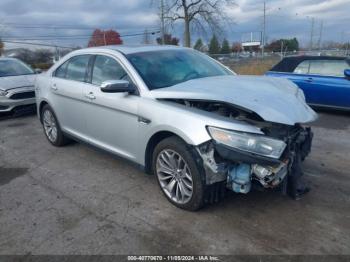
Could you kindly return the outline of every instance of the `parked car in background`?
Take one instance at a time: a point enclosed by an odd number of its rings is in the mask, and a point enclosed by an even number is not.
[[[36,76],[36,72],[32,68],[21,61],[17,59],[13,58],[0,58],[0,113],[9,112],[17,112],[35,109],[35,96],[34,83]]]
[[[208,202],[218,201],[227,189],[240,193],[248,193],[254,185],[262,189],[281,187],[296,199],[308,190],[301,183],[301,162],[311,150],[312,131],[303,125],[315,120],[316,114],[305,102],[302,92],[290,81],[283,79],[278,80],[265,77],[248,77],[238,76],[217,61],[195,50],[171,46],[111,46],[78,50],[69,54],[45,73],[40,75],[36,82],[36,93],[38,114],[48,141],[55,146],[64,146],[71,137],[136,162],[158,178],[159,186],[169,201],[180,208],[196,210]]]
[[[308,104],[313,106],[322,107],[326,107],[349,110],[350,108],[350,62],[349,58],[341,57],[317,56],[298,56],[294,57],[286,57],[265,74],[268,76],[286,78],[292,81],[300,87],[304,92]]]

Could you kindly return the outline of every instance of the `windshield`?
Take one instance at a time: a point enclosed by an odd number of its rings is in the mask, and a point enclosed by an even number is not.
[[[139,73],[150,90],[167,87],[193,79],[216,76],[227,75],[232,75],[233,73],[207,56],[196,51],[188,50],[163,50],[159,51],[154,51],[137,53],[126,55],[129,60]]]
[[[34,74],[34,71],[28,66],[21,62],[17,60],[0,60],[0,77],[13,76],[26,75],[30,74]]]

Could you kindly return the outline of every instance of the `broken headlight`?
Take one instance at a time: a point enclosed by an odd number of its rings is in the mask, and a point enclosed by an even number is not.
[[[209,133],[213,139],[217,142],[228,146],[234,148],[244,151],[263,156],[278,159],[282,154],[287,144],[283,141],[271,138],[264,136],[245,133],[213,127],[208,127]]]
[[[0,96],[6,96],[8,92],[0,89]]]

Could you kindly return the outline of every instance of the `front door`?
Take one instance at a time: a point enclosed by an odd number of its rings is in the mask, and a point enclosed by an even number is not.
[[[84,109],[86,116],[87,130],[91,143],[108,151],[118,154],[131,160],[135,160],[137,152],[138,120],[138,108],[139,96],[126,93],[106,93],[101,91],[100,86],[104,81],[111,80],[130,80],[126,72],[118,61],[113,57],[102,55],[96,55],[92,64],[90,85],[82,91],[87,102]]]

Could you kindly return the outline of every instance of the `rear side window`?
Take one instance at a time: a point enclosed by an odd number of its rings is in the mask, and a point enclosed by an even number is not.
[[[102,82],[109,80],[119,80],[124,79],[127,75],[127,74],[120,64],[117,61],[110,57],[106,56],[98,55],[95,60],[92,75],[92,84],[97,85],[101,85]]]
[[[55,72],[55,77],[63,78],[76,81],[81,81],[81,82],[85,81],[86,74],[88,65],[89,63],[90,55],[80,55],[71,58],[58,68]]]
[[[294,73],[299,74],[307,74],[309,73],[310,65],[310,60],[306,60],[302,62],[295,68]]]
[[[336,76],[343,77],[344,75],[344,70],[349,68],[349,66],[345,60],[312,60],[310,63],[310,68],[309,73],[311,74],[329,76]]]

